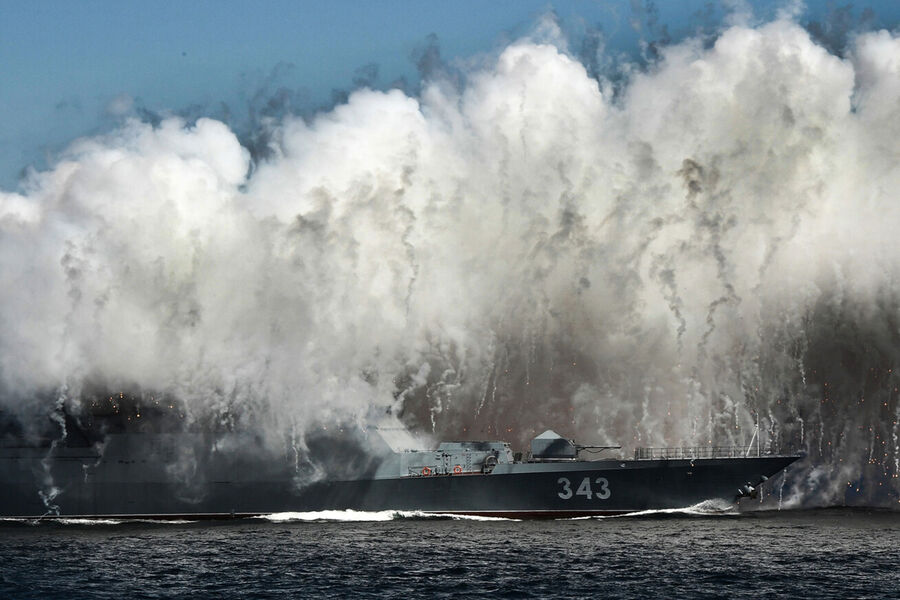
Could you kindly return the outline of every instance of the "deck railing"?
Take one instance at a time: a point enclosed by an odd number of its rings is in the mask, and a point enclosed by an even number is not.
[[[749,446],[707,446],[703,447],[697,447],[635,448],[634,460],[669,459],[693,459],[726,458],[744,457],[750,454],[755,455],[756,449]]]

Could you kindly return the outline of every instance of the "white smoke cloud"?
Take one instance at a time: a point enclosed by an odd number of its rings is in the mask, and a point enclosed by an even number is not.
[[[830,54],[793,21],[784,18],[761,26],[734,25],[707,48],[695,39],[662,49],[661,61],[633,75],[616,97],[567,52],[557,30],[544,23],[539,38],[512,43],[488,66],[468,72],[465,87],[432,81],[418,98],[363,89],[315,120],[287,119],[275,131],[271,158],[250,173],[249,154],[224,124],[203,118],[191,126],[171,118],[156,128],[133,120],[110,136],[76,141],[52,170],[34,176],[24,194],[0,194],[0,377],[9,397],[90,380],[171,393],[197,412],[240,406],[272,410],[271,421],[287,427],[365,419],[374,408],[395,410],[415,429],[523,440],[548,426],[596,440],[634,445],[748,443],[759,417],[765,446],[800,443],[825,463],[806,479],[824,501],[839,499],[860,448],[885,450],[873,469],[888,478],[898,455],[892,370],[898,367],[896,312],[900,303],[896,190],[900,189],[900,40],[886,31],[860,34],[846,60]],[[860,406],[851,389],[885,404],[884,410]],[[845,419],[870,428],[860,443]],[[887,372],[876,383],[866,368]]]

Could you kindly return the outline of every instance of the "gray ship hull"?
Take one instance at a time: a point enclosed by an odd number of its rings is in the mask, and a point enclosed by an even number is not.
[[[300,482],[292,461],[237,459],[225,452],[191,456],[189,461],[147,450],[151,446],[160,446],[160,436],[123,436],[102,450],[91,448],[0,448],[0,517],[223,518],[273,513],[331,510],[381,511],[388,510],[514,517],[554,517],[613,514],[655,509],[682,508],[710,499],[735,500],[744,484],[756,485],[796,461],[798,456],[648,460],[608,460],[498,464],[492,471],[403,474],[395,477],[375,476],[377,464],[358,477],[337,481]]]

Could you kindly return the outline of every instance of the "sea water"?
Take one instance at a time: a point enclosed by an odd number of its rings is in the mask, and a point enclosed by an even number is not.
[[[806,511],[731,512],[695,510],[650,512],[620,517],[527,521],[432,516],[415,513],[357,513],[353,512],[287,513],[256,518],[209,522],[122,522],[114,520],[0,521],[0,598],[480,598],[900,598],[900,512],[857,509],[831,509]]]

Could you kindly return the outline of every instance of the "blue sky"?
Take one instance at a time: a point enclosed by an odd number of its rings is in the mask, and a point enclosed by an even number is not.
[[[379,66],[375,87],[385,87],[403,77],[413,88],[419,76],[412,57],[432,33],[436,35],[443,60],[450,62],[493,50],[529,31],[541,15],[553,10],[575,43],[587,28],[601,28],[611,50],[638,56],[640,40],[654,40],[665,34],[674,41],[720,21],[725,11],[719,4],[697,1],[656,3],[630,0],[551,2],[545,0],[424,2],[420,1],[342,1],[314,2],[263,0],[250,3],[226,0],[158,1],[118,1],[0,0],[0,189],[14,189],[24,167],[44,168],[70,139],[114,127],[116,120],[107,110],[115,97],[133,97],[135,106],[159,113],[189,109],[190,114],[231,115],[239,121],[255,91],[283,87],[296,95],[299,110],[327,106],[335,89],[350,90],[359,68],[370,63]],[[854,26],[895,28],[900,18],[900,2],[857,2],[846,14]],[[807,2],[801,22],[821,22],[830,31],[839,26],[841,3],[823,0]],[[783,3],[770,1],[755,4],[756,15],[766,18]]]

